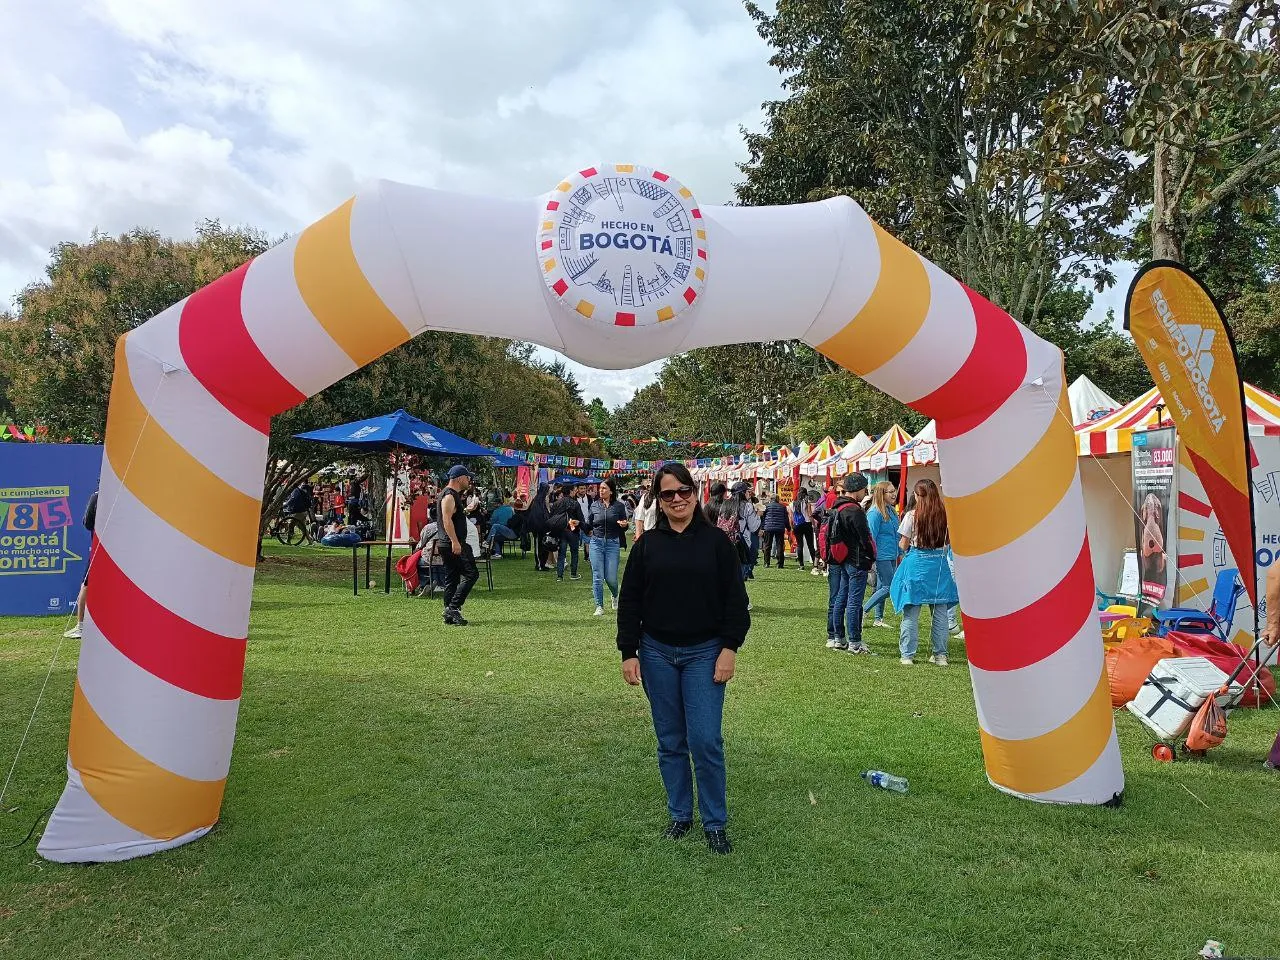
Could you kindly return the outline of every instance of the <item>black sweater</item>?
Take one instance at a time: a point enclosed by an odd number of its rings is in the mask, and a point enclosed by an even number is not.
[[[636,656],[643,633],[672,646],[689,646],[719,638],[725,648],[737,650],[744,641],[750,626],[747,594],[742,579],[742,568],[735,545],[718,529],[706,523],[693,523],[681,533],[674,532],[664,523],[642,536],[630,552],[623,577],[619,600],[617,646],[625,660]]]

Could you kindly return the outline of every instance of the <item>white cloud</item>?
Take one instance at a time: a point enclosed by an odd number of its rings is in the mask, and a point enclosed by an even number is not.
[[[0,33],[7,41],[0,63],[0,129],[7,130],[5,163],[0,166],[0,299],[39,276],[53,243],[142,226],[187,236],[202,217],[257,226],[272,234],[295,231],[333,207],[365,179],[377,176],[465,191],[512,196],[536,195],[585,163],[627,159],[669,168],[709,204],[728,201],[745,151],[738,127],[759,125],[761,103],[779,95],[768,52],[738,0],[571,3],[567,0],[471,0],[464,4],[420,4],[407,0],[372,0],[339,4],[244,0],[52,0],[0,6]],[[618,373],[580,370],[585,392],[618,403],[651,377],[653,368]]]

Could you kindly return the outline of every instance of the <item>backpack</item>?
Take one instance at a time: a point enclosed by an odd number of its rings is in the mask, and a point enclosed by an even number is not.
[[[740,539],[739,516],[728,516],[718,513],[715,520],[716,527],[727,536],[732,543],[737,544]]]
[[[858,505],[854,503],[849,503],[831,511],[828,518],[819,531],[818,536],[818,546],[819,556],[829,563],[842,564],[849,561],[851,556],[850,545],[839,536],[837,529],[840,515],[847,509]]]

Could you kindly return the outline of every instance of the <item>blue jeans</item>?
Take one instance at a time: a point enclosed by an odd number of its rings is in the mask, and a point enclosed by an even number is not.
[[[754,571],[759,561],[760,545],[760,533],[758,530],[747,534],[748,557],[747,566],[748,570],[747,579],[754,579]]]
[[[580,540],[580,535],[575,531],[567,533],[559,539],[557,555],[557,578],[563,578],[565,570],[566,553],[571,551],[571,559],[570,572],[572,576],[577,576],[578,572]]]
[[[867,571],[859,569],[852,563],[837,564],[829,563],[829,577],[828,638],[847,641],[851,645],[862,645],[862,605],[867,583]]]
[[[604,602],[604,587],[607,582],[611,596],[616,600],[618,593],[618,578],[620,551],[620,541],[615,538],[591,537],[588,542],[588,549],[592,573],[593,591],[597,607],[602,607]]]
[[[919,619],[922,605],[907,604],[902,612],[902,620],[900,628],[900,653],[903,658],[913,658],[917,652],[919,639]],[[932,619],[930,633],[933,655],[947,655],[948,637],[948,603],[929,604]]]
[[[698,805],[703,827],[708,830],[724,829],[727,821],[727,794],[722,722],[726,685],[714,683],[714,665],[722,647],[719,639],[688,647],[669,646],[644,634],[639,651],[642,682],[650,704],[658,746],[659,768],[668,799],[668,811],[672,820],[692,822],[694,797],[690,760],[697,783]]]
[[[492,542],[492,548],[491,552],[496,555],[501,553],[502,546],[506,542],[512,542],[518,539],[514,531],[506,525],[500,524],[492,524],[490,527],[490,534]]]
[[[864,611],[870,611],[874,607],[878,607],[875,614],[876,618],[882,620],[885,612],[885,602],[890,594],[890,588],[895,570],[895,561],[887,558],[883,559],[877,558],[876,563],[876,568],[878,583],[877,588],[866,601],[863,607]]]

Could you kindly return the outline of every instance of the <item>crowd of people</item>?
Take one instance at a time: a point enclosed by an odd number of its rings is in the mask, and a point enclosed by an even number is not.
[[[886,603],[899,614],[899,663],[913,667],[919,648],[922,612],[929,609],[929,663],[947,667],[949,632],[962,639],[946,506],[938,486],[930,478],[914,482],[898,515],[899,490],[889,481],[872,486],[856,473],[820,493],[800,490],[789,505],[776,495],[761,499],[746,482],[712,484],[705,504],[700,503],[698,486],[682,464],[663,465],[647,488],[621,493],[617,481],[568,478],[541,484],[527,500],[500,489],[479,491],[468,468],[454,465],[440,488],[429,482],[414,491],[414,507],[423,519],[418,548],[437,552],[443,574],[444,623],[464,627],[463,607],[478,578],[475,558],[502,559],[504,546],[518,542],[540,572],[555,572],[557,582],[578,581],[583,553],[591,569],[594,616],[603,616],[607,605],[617,613],[616,642],[626,683],[644,687],[658,744],[658,767],[667,797],[669,822],[664,835],[676,841],[692,831],[695,798],[709,850],[729,854],[726,765],[722,729],[726,688],[752,623],[747,585],[755,576],[763,546],[764,566],[785,569],[791,540],[797,568],[828,578],[827,649],[872,656],[863,627],[886,628]],[[1278,564],[1266,587],[1271,611],[1263,638],[1273,645],[1280,641],[1280,571]],[[1266,764],[1280,767],[1280,736]],[[286,512],[305,505],[301,495],[286,502]],[[624,573],[618,575],[623,551],[628,550]]]

